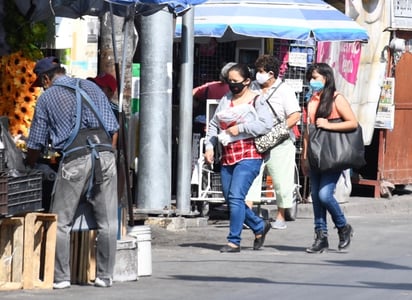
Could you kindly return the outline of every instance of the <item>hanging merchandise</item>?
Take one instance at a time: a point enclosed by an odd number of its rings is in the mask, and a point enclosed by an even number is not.
[[[137,171],[138,148],[139,130],[139,122],[140,100],[140,64],[135,62],[132,66],[132,88],[131,111],[131,115],[129,121],[129,156],[130,160],[131,168]]]
[[[4,158],[5,164],[8,170],[9,175],[14,176],[19,176],[27,171],[24,163],[24,159],[22,151],[18,149],[12,137],[6,127],[0,124],[0,139],[3,145],[4,149]]]
[[[385,78],[382,86],[376,115],[375,124],[374,128],[386,129],[393,130],[395,121],[394,119],[395,115],[394,90],[395,92],[395,78]]]

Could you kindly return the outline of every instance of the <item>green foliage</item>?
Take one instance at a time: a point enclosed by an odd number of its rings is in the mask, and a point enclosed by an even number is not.
[[[6,42],[10,47],[12,52],[22,51],[25,56],[34,60],[42,57],[42,53],[39,48],[40,44],[46,40],[47,32],[47,27],[45,23],[41,22],[31,22],[22,15],[16,6],[14,1],[4,1],[5,9],[6,13],[3,20],[3,24],[6,34]]]

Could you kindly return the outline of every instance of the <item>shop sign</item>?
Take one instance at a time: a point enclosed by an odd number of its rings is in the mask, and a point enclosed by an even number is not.
[[[403,29],[412,30],[412,8],[411,10],[412,1],[410,0],[392,0],[391,3],[391,13],[392,11],[391,18],[391,28],[396,29]]]

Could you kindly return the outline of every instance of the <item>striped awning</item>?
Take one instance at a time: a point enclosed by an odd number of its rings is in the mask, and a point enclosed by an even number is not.
[[[194,38],[213,37],[226,41],[257,37],[307,41],[311,37],[318,41],[367,41],[369,37],[366,30],[353,20],[330,5],[320,0],[295,1],[290,0],[210,0],[194,7]],[[181,18],[178,18],[176,24],[176,38],[181,37]]]

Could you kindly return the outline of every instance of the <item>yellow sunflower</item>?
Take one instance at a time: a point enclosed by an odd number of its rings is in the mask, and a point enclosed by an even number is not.
[[[10,124],[10,131],[13,135],[20,134],[27,135],[33,117],[34,109],[40,90],[41,89],[31,87],[31,84],[35,81],[36,77],[33,72],[35,62],[29,59],[25,58],[22,52],[17,52],[9,55],[1,57],[0,64],[0,78],[2,79],[0,85],[0,114],[8,116]]]
[[[20,123],[16,123],[10,122],[10,125],[9,130],[12,136],[23,135],[23,136],[27,136],[28,134],[28,127],[25,125]]]
[[[30,102],[26,102],[22,101],[17,103],[15,108],[15,112],[21,115],[23,119],[29,118],[31,119],[33,115],[34,111],[34,105]]]

